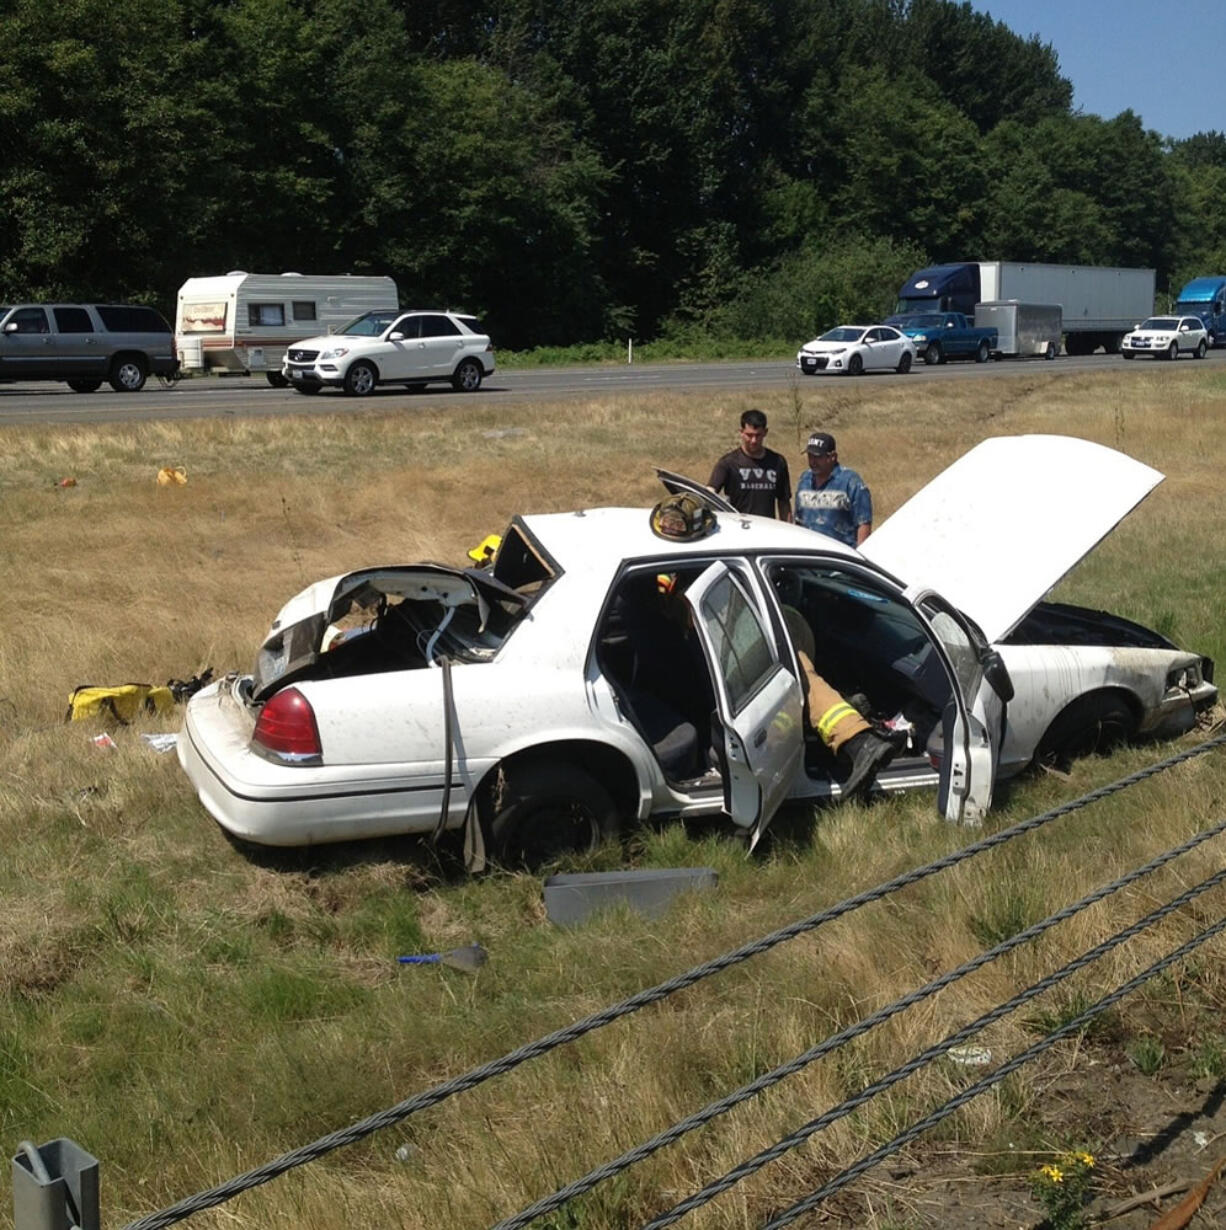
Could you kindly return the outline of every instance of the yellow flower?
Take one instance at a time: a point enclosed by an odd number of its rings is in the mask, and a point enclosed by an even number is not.
[[[1078,1152],[1073,1155],[1076,1161],[1088,1169],[1092,1169],[1095,1165],[1095,1160],[1093,1156],[1086,1152]]]
[[[1040,1175],[1055,1185],[1063,1182],[1064,1176],[1063,1172],[1060,1167],[1052,1164],[1045,1164],[1040,1169]]]

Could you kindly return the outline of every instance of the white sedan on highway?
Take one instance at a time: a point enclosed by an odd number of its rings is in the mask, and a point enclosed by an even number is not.
[[[741,514],[699,484],[688,485],[711,509],[698,532],[671,538],[647,509],[603,508],[514,518],[489,569],[423,563],[370,568],[318,582],[291,599],[276,616],[250,674],[234,674],[198,692],[187,705],[178,756],[204,807],[231,835],[257,844],[290,846],[464,827],[467,847],[508,863],[541,863],[560,853],[587,850],[635,818],[726,815],[756,842],[783,801],[838,797],[846,772],[813,731],[798,654],[806,652],[820,674],[906,743],[876,781],[885,791],[937,785],[937,811],[951,821],[977,822],[991,802],[994,783],[1038,759],[1063,758],[1130,736],[1184,732],[1216,697],[1211,662],[1134,623],[1092,610],[1041,603],[1040,598],[1163,478],[1157,471],[1103,446],[1063,436],[986,439],[919,492],[856,549],[795,525]],[[1060,501],[1033,501],[1033,476],[1040,468]],[[661,473],[673,488],[688,481]]]
[[[802,347],[797,355],[796,366],[808,376],[821,373],[855,375],[874,370],[891,370],[903,374],[909,372],[916,358],[916,348],[913,342],[896,328],[888,325],[843,325],[830,330]]]
[[[1202,320],[1195,316],[1160,316],[1149,318],[1123,337],[1121,352],[1124,358],[1129,360],[1138,355],[1149,355],[1174,361],[1181,353],[1189,354],[1198,359],[1204,358],[1211,344],[1208,332]]]

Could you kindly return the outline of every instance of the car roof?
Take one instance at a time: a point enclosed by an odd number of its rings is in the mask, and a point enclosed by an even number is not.
[[[533,514],[522,517],[523,524],[566,573],[600,572],[612,576],[623,563],[642,558],[678,557],[745,552],[810,550],[860,558],[858,551],[809,529],[769,518],[733,513],[715,513],[716,528],[712,533],[690,542],[659,538],[650,527],[650,509],[607,507],[568,513]]]

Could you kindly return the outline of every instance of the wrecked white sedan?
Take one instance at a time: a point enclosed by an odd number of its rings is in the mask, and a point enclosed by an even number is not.
[[[727,814],[755,843],[783,800],[838,796],[844,773],[807,721],[799,649],[828,681],[893,728],[905,745],[876,779],[885,791],[937,784],[937,809],[952,821],[975,822],[989,805],[995,781],[1043,754],[1086,751],[1102,736],[1184,731],[1216,696],[1210,663],[1125,620],[1036,601],[1162,479],[1159,473],[1110,449],[1075,439],[1047,436],[991,439],[980,444],[899,510],[858,551],[794,525],[738,514],[700,487],[713,512],[702,534],[686,541],[658,536],[646,510],[610,508],[514,519],[489,569],[453,569],[431,564],[368,569],[320,582],[292,599],[275,619],[252,674],[229,677],[192,697],[178,745],[180,760],[206,808],[229,833],[253,843],[287,846],[464,827],[471,862],[536,863],[565,851],[586,850],[637,816]],[[1058,514],[1036,507],[1029,479],[1040,459],[1047,480],[1064,492]]]

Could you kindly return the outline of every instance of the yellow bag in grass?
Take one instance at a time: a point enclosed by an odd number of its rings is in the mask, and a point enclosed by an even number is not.
[[[75,721],[98,717],[111,717],[123,724],[130,724],[141,712],[164,713],[173,708],[175,701],[170,687],[137,683],[113,686],[81,685],[70,693],[65,721]]]
[[[156,481],[159,486],[185,485],[187,481],[187,473],[184,466],[164,467],[158,471]]]

